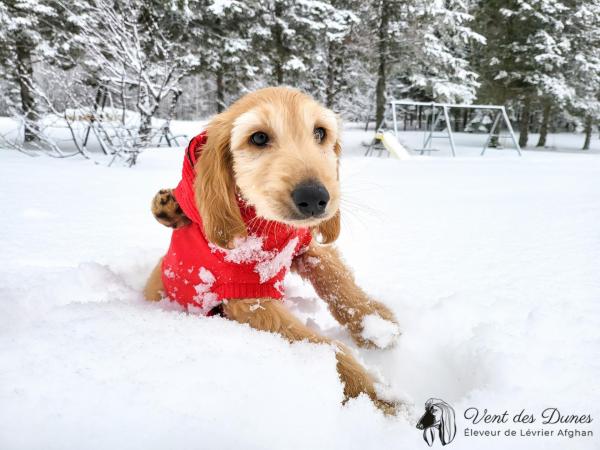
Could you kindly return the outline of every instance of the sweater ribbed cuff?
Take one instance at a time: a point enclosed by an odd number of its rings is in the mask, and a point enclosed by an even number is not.
[[[263,298],[283,299],[283,294],[271,284],[250,284],[232,283],[234,284],[219,285],[212,288],[212,292],[216,293],[220,299],[240,299]]]

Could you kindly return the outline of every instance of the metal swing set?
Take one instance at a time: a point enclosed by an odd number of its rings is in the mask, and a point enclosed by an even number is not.
[[[456,157],[456,148],[449,111],[454,108],[492,111],[494,118],[480,155],[483,156],[493,140],[510,139],[517,154],[521,157],[521,150],[504,106],[496,105],[453,104],[404,100],[392,100],[390,104],[393,121],[393,130],[395,138],[398,139],[398,109],[407,114],[411,114],[410,108],[430,108],[431,116],[427,122],[424,133],[423,147],[412,150],[422,154],[438,150],[432,147],[433,139],[445,139],[449,140],[451,156]],[[385,150],[389,153],[394,154],[383,141],[383,149],[376,149],[372,144],[367,150],[366,157],[375,150]],[[442,122],[446,125],[441,132],[436,131]],[[508,132],[503,134],[500,130],[502,123]]]

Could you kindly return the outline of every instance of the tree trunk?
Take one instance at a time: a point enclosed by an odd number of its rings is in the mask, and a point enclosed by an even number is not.
[[[139,144],[138,146],[142,148],[146,147],[149,143],[151,138],[152,130],[152,116],[145,114],[141,114],[140,120],[140,124],[138,132],[139,136]]]
[[[20,89],[21,107],[25,118],[24,135],[24,142],[32,142],[38,140],[39,129],[37,124],[38,116],[35,103],[35,99],[32,91],[33,75],[33,67],[31,55],[32,44],[26,39],[22,37],[17,39],[16,50],[16,55],[17,59],[16,70],[17,79]]]
[[[583,150],[589,150],[590,148],[591,140],[593,125],[593,119],[591,115],[586,117],[585,122],[585,140],[583,148]]]
[[[276,24],[273,29],[276,56],[276,60],[274,66],[274,70],[277,84],[280,85],[284,83],[284,72],[283,67],[286,55],[286,51],[283,36],[283,29],[279,21],[283,13],[283,6],[281,2],[275,2],[275,12]]]
[[[545,147],[547,138],[548,130],[549,123],[551,114],[551,105],[548,101],[544,106],[543,115],[542,121],[540,129],[540,134],[538,142],[536,147]]]
[[[330,41],[328,45],[328,58],[327,73],[326,96],[326,108],[332,108],[334,100],[335,92],[335,73],[334,50],[334,44]]]
[[[153,109],[150,104],[151,100],[149,91],[144,84],[139,87],[138,111],[140,114],[140,123],[138,129],[138,141],[135,146],[139,148],[143,148],[147,147],[151,139],[152,129],[152,119],[157,106],[155,105]]]
[[[381,0],[379,13],[380,15],[380,21],[378,33],[378,72],[376,88],[376,130],[380,128],[383,125],[386,102],[386,66],[387,50],[388,28],[388,17],[387,0]]]
[[[169,121],[174,118],[177,118],[177,113],[176,109],[178,104],[179,99],[183,93],[183,91],[182,90],[178,88],[177,90],[173,92],[169,108],[168,115],[168,119]]]
[[[529,134],[529,128],[531,105],[531,98],[527,95],[524,100],[522,114],[521,113],[520,129],[519,146],[524,149],[527,146]]]
[[[223,70],[221,65],[216,72],[216,105],[217,113],[221,113],[224,108],[224,87]]]
[[[346,58],[345,49],[353,43],[350,38],[346,37],[342,42],[336,41],[330,41],[328,45],[328,61],[327,72],[326,101],[327,108],[334,109],[338,96],[346,90],[348,86],[348,82],[343,75],[346,73]]]

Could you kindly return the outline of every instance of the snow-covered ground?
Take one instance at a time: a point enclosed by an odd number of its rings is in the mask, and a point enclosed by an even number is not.
[[[290,345],[278,337],[223,320],[186,314],[170,304],[147,304],[139,293],[149,272],[167,246],[170,232],[152,219],[148,203],[158,188],[173,186],[179,178],[182,149],[146,150],[136,168],[111,167],[79,159],[32,158],[13,151],[0,151],[0,361],[0,449],[103,449],[228,448],[285,449],[328,448],[416,449],[428,448],[415,424],[428,397],[442,398],[456,409],[458,433],[450,448],[590,449],[599,447],[600,309],[600,154],[597,136],[591,153],[570,153],[582,144],[582,136],[555,137],[555,151],[526,151],[521,159],[511,151],[492,151],[483,158],[475,157],[482,135],[459,135],[459,158],[451,159],[442,154],[402,161],[385,158],[363,158],[360,143],[371,136],[352,126],[346,134],[342,173],[344,193],[341,247],[361,286],[392,308],[404,332],[394,350],[358,350],[363,362],[389,384],[392,393],[414,405],[409,413],[393,418],[384,417],[363,397],[341,406],[342,393],[331,348],[304,343]],[[348,335],[335,324],[311,288],[292,276],[287,280],[287,303],[303,319],[326,334],[348,342]],[[468,407],[513,415],[524,409],[538,417],[534,424],[472,425],[462,416]],[[542,425],[541,410],[554,406],[564,414],[592,414],[592,424]],[[465,429],[516,429],[517,437],[466,437]],[[558,429],[593,430],[594,437],[557,437]],[[554,430],[553,437],[522,437],[519,430]],[[409,132],[407,141],[423,137]]]

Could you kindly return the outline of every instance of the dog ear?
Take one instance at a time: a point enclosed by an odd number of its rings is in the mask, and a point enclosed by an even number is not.
[[[316,226],[314,230],[320,236],[319,243],[324,244],[329,244],[334,242],[338,238],[340,231],[341,226],[340,219],[340,211],[338,210],[333,217],[323,222]]]
[[[341,225],[341,218],[339,208],[335,215],[330,219],[321,223],[316,227],[316,231],[321,237],[320,243],[325,244],[333,243],[339,236]],[[337,169],[337,176],[339,180],[339,158],[341,155],[341,146],[339,138],[334,145],[334,151],[338,158]]]
[[[456,432],[456,426],[455,421],[454,412],[450,406],[446,402],[442,402],[436,405],[442,410],[442,416],[440,421],[439,430],[439,434],[440,440],[444,446],[449,443],[454,439]]]
[[[342,154],[341,142],[339,138],[335,141],[333,150],[336,155],[337,159],[336,175],[339,182],[339,171],[341,152]]]
[[[339,165],[339,157],[340,157],[342,152],[341,143],[339,139],[338,138],[334,144],[334,153],[337,155],[338,159],[338,167]]]
[[[222,114],[213,119],[207,128],[207,141],[196,164],[196,177],[194,185],[196,205],[202,219],[204,231],[207,240],[223,248],[233,248],[235,237],[246,237],[247,231],[237,201],[230,146],[231,121]]]
[[[423,432],[423,437],[425,441],[430,447],[433,445],[435,437],[434,430],[433,426],[428,428],[426,428]]]

